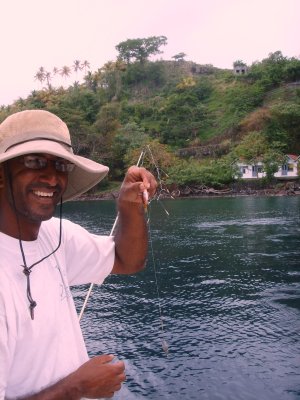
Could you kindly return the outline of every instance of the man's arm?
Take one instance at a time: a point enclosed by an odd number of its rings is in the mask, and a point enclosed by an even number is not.
[[[146,190],[150,197],[154,195],[157,185],[155,179],[151,173],[144,168],[134,167],[130,167],[125,177],[118,200],[118,222],[114,238],[115,242],[115,261],[112,274],[130,274],[141,270],[144,266],[147,254],[148,242],[147,229],[144,208],[144,204],[145,200],[142,193]]]
[[[110,363],[114,357],[113,355],[96,356],[84,364],[75,371],[60,381],[36,394],[31,395],[19,398],[19,400],[74,400],[78,400],[84,397],[94,399],[101,397],[102,398],[109,398],[113,396],[116,391],[120,390],[122,382],[125,380],[124,365],[122,361],[115,363]]]

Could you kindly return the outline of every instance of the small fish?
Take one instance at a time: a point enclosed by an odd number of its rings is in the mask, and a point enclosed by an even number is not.
[[[147,212],[148,203],[149,199],[148,191],[145,189],[142,194],[143,200],[143,204],[145,212]]]
[[[162,348],[163,350],[166,354],[167,356],[169,352],[169,348],[168,344],[164,338],[162,341]]]

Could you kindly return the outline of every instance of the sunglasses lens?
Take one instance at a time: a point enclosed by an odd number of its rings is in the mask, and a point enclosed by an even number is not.
[[[32,155],[27,155],[29,156],[24,156],[24,164],[27,168],[32,169],[40,169],[45,168],[47,164],[47,160],[46,158]]]
[[[57,171],[62,172],[70,172],[74,170],[75,165],[71,163],[64,160],[59,160],[55,161],[55,167]]]
[[[53,163],[56,170],[56,171],[61,172],[70,172],[74,170],[75,165],[71,163],[66,160],[49,160],[45,157],[37,155],[26,155],[23,157],[23,161],[26,168],[37,170],[46,168],[48,164],[48,162],[52,162]]]

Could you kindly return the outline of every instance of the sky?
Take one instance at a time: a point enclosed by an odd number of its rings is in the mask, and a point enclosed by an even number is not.
[[[128,39],[163,35],[167,37],[167,45],[160,49],[164,52],[155,58],[169,60],[175,55],[181,52],[187,54],[186,59],[201,64],[210,64],[220,68],[232,68],[233,61],[242,60],[250,66],[252,62],[260,61],[274,51],[281,50],[284,56],[300,58],[300,0],[0,0],[0,9],[1,17],[0,30],[2,57],[0,65],[0,105],[7,105],[21,97],[25,98],[35,89],[41,89],[40,83],[33,78],[41,65],[48,71],[52,71],[54,67],[60,68],[65,65],[71,66],[76,59],[90,62],[91,71],[95,71],[107,62],[116,60],[118,53],[114,46]]]

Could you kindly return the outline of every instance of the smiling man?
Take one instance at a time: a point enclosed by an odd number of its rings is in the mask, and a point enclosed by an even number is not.
[[[112,397],[125,379],[124,363],[120,361],[112,363],[114,355],[103,355],[89,359],[86,350],[69,286],[94,282],[100,284],[109,273],[126,274],[137,272],[144,267],[147,251],[147,231],[144,217],[142,193],[147,190],[152,197],[157,186],[154,177],[145,168],[129,167],[117,203],[119,219],[115,237],[93,235],[78,225],[62,219],[62,203],[83,193],[98,183],[109,172],[107,167],[73,153],[68,129],[64,122],[55,115],[43,110],[28,110],[11,115],[0,126],[0,399],[52,400]],[[52,217],[58,204],[60,208],[60,218]]]

